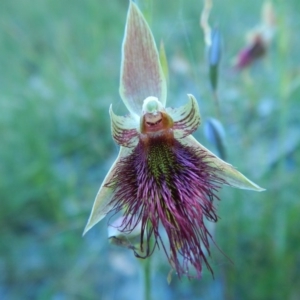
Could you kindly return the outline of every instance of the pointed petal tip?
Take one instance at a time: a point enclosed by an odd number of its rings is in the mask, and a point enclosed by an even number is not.
[[[223,166],[222,171],[220,174],[223,179],[228,183],[225,184],[230,187],[259,192],[265,191],[267,189],[262,188],[252,181],[248,179],[248,178],[238,171],[233,167],[231,165],[224,162],[224,168]]]
[[[191,103],[193,103],[195,107],[199,113],[200,115],[200,111],[197,99],[195,97],[193,94],[187,94],[188,97]]]
[[[113,111],[112,104],[110,104],[109,109],[109,114],[111,119],[115,117],[116,116],[114,112]]]
[[[266,191],[266,189],[261,187],[257,185],[255,185],[255,191],[260,192]]]
[[[244,175],[238,171],[233,167],[231,165],[227,165],[230,167],[225,172],[224,180],[228,179],[228,185],[236,188],[260,192],[267,190],[259,186],[255,183],[249,179]],[[229,175],[227,179],[226,176],[226,175]],[[231,168],[232,170],[229,169]]]
[[[262,188],[256,184],[252,182],[249,179],[248,185],[249,183],[248,187],[244,187],[241,189],[253,190],[251,191],[262,192],[267,190],[263,188]]]
[[[84,235],[96,224],[91,224],[91,222],[90,217],[86,225],[82,234],[82,237],[86,236]]]
[[[261,187],[247,178],[248,181],[252,186],[251,190],[255,191],[260,192],[266,191],[266,189]]]
[[[82,237],[86,236],[85,235],[89,230],[89,228],[85,227],[85,228],[82,234]]]
[[[196,101],[196,97],[195,99],[194,95],[188,93],[187,95],[189,98],[190,99]]]
[[[187,94],[189,98],[196,98],[193,96],[194,95],[189,93]]]
[[[134,1],[130,0],[129,1],[129,6],[127,16],[128,19],[130,15],[136,13],[134,14],[138,14],[142,15],[142,14],[139,9],[137,5]]]

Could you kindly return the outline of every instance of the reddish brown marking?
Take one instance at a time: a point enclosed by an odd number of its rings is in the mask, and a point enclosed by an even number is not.
[[[149,133],[153,133],[163,131],[172,128],[174,123],[171,117],[167,114],[163,112],[160,112],[155,115],[150,113],[147,113],[142,117],[141,122],[141,133],[145,134]]]

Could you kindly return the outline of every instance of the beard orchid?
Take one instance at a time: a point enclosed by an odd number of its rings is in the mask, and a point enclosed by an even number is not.
[[[217,191],[223,184],[238,188],[259,191],[264,190],[249,180],[229,164],[221,160],[203,146],[191,135],[200,125],[200,116],[197,102],[193,95],[188,94],[188,104],[176,109],[166,107],[166,83],[155,42],[150,29],[142,14],[134,3],[130,1],[123,43],[120,88],[120,95],[130,114],[126,116],[117,116],[110,107],[111,126],[113,138],[120,147],[119,155],[106,176],[97,195],[84,234],[110,212],[122,212],[123,217],[117,228],[122,233],[130,233],[138,228],[140,236],[137,248],[132,248],[137,256],[145,258],[150,256],[156,247],[162,247],[172,267],[180,275],[185,274],[190,277],[189,270],[191,266],[196,270],[196,276],[200,278],[203,262],[212,271],[205,254],[209,253],[209,240],[211,236],[205,224],[205,218],[216,223],[218,219],[213,199],[218,199]]]

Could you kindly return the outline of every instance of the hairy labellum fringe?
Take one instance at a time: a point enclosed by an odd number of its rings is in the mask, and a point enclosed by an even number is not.
[[[129,156],[124,158],[118,163],[116,172],[112,179],[107,185],[115,189],[114,196],[111,202],[114,212],[123,211],[124,221],[118,230],[129,233],[141,222],[140,250],[144,255],[136,253],[137,256],[146,258],[152,254],[156,246],[162,246],[172,267],[176,270],[179,276],[185,274],[191,278],[189,268],[191,264],[196,271],[197,277],[201,277],[202,261],[206,264],[207,268],[213,272],[204,253],[205,249],[210,256],[209,241],[210,235],[204,223],[204,218],[214,222],[218,220],[213,202],[214,199],[218,199],[216,192],[224,181],[216,175],[216,168],[209,165],[207,161],[209,155],[202,150],[183,145],[172,137],[163,134],[145,138],[141,137],[137,146]],[[169,239],[168,250],[159,231],[159,225],[162,225]],[[150,249],[150,240],[154,235],[154,241]]]

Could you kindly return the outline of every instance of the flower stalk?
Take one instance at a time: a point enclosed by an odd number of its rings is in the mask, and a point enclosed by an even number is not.
[[[152,296],[151,298],[151,257],[149,257],[149,258],[143,261],[143,277],[144,295],[144,300],[151,300]]]

